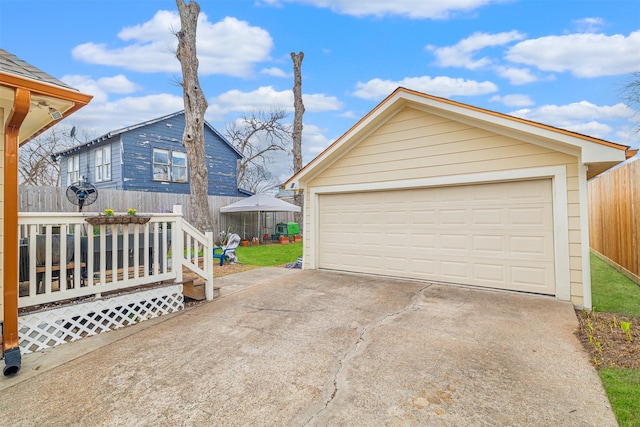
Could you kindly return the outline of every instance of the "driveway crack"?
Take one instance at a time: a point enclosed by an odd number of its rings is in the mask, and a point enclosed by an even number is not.
[[[311,424],[324,413],[327,411],[334,401],[343,384],[347,382],[347,378],[341,375],[349,361],[354,358],[361,346],[366,342],[369,331],[382,325],[396,318],[401,317],[408,312],[414,310],[417,304],[426,290],[432,286],[432,284],[427,284],[416,292],[408,304],[401,309],[395,312],[386,314],[374,321],[361,327],[359,335],[352,345],[350,350],[346,351],[338,361],[338,366],[333,378],[333,389],[331,394],[324,404],[322,408],[312,415],[309,418],[303,425],[307,425]]]

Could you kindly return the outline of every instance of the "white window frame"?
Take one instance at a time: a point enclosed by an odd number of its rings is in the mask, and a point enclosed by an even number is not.
[[[169,150],[160,148],[152,148],[152,181],[185,183],[188,182],[188,165],[186,152]],[[166,155],[167,162],[165,163],[157,161],[156,157],[156,153],[162,153]],[[156,174],[156,167],[166,168],[166,174]],[[174,162],[178,158],[184,159],[184,162]],[[182,171],[182,174],[178,173],[178,170]],[[180,164],[175,163],[184,163],[184,165]],[[179,178],[179,176],[183,176],[183,178]]]
[[[184,183],[188,182],[187,156],[186,152],[176,151],[171,151],[171,177],[173,182],[179,182]],[[180,158],[184,160],[183,164],[176,164],[176,158]],[[182,171],[182,174],[175,173],[179,170]],[[184,178],[177,178],[181,176]]]
[[[71,184],[79,182],[79,155],[75,155],[67,158],[67,185],[71,185]]]
[[[166,182],[170,181],[170,161],[171,155],[170,150],[163,149],[157,148],[152,148],[152,180]],[[156,154],[161,152],[166,154],[167,163],[156,161]],[[162,167],[166,169],[166,174],[162,174],[162,176],[156,176],[156,167]]]
[[[94,153],[95,177],[95,181],[98,182],[111,181],[111,147],[108,145],[97,149]]]

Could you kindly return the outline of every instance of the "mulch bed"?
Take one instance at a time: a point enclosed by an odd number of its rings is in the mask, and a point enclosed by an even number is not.
[[[640,317],[634,317],[611,313],[578,311],[576,312],[579,322],[579,327],[576,334],[589,354],[592,364],[597,368],[631,368],[640,369]],[[629,322],[628,333],[622,328],[627,326],[625,322]]]

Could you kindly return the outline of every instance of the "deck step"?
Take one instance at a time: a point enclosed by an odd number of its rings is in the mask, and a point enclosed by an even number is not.
[[[205,300],[206,297],[205,292],[205,284],[204,280],[192,279],[187,280],[183,281],[183,294],[187,297],[196,300]],[[214,287],[213,298],[219,297],[220,293],[220,287]]]

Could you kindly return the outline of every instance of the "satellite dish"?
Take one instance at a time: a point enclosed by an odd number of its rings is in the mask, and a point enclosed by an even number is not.
[[[69,186],[66,191],[66,195],[69,201],[74,204],[78,206],[78,211],[82,213],[83,206],[92,204],[96,201],[98,196],[98,192],[95,186],[89,183],[84,181],[80,181]]]

